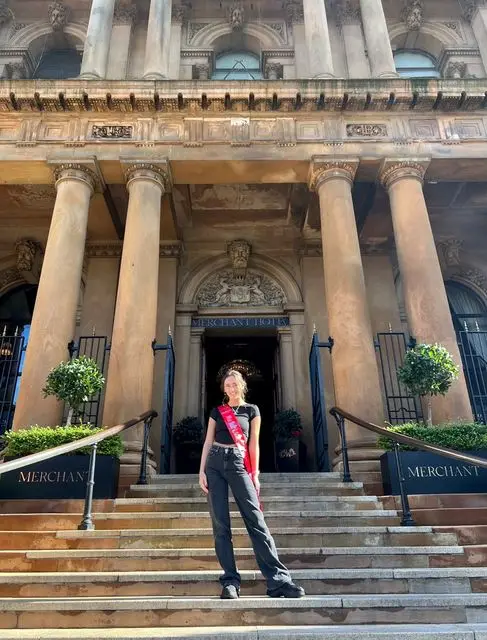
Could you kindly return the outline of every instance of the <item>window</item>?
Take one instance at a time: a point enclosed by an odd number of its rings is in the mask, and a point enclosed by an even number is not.
[[[60,79],[75,78],[80,75],[81,63],[81,59],[79,53],[74,49],[55,49],[46,52],[42,57],[37,67],[34,72],[33,77],[41,79]]]
[[[232,52],[219,55],[216,60],[214,71],[212,75],[212,79],[217,80],[258,80],[264,78],[260,69],[260,60],[258,56],[248,52],[243,51],[239,52]]]
[[[440,75],[436,68],[435,60],[425,53],[414,51],[399,51],[394,56],[396,69],[400,76],[406,78],[439,78]]]

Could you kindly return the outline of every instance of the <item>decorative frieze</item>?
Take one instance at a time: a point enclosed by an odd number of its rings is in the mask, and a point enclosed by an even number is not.
[[[203,282],[196,295],[195,301],[201,308],[228,307],[258,307],[262,306],[275,307],[282,307],[286,301],[286,295],[279,284],[266,275],[250,269],[243,279],[236,279],[232,270],[224,269],[213,274]]]
[[[85,255],[89,258],[117,258],[121,257],[122,251],[122,243],[105,243],[103,244],[89,244],[86,246]]]
[[[347,137],[371,137],[375,138],[388,136],[387,126],[384,124],[371,124],[366,123],[362,124],[346,124],[346,131]]]
[[[93,138],[104,139],[132,139],[133,135],[133,126],[129,125],[93,125],[92,128],[91,134]]]

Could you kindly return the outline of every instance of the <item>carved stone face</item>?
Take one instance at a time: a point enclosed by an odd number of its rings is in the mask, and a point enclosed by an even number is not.
[[[233,30],[236,31],[243,29],[244,19],[244,11],[243,6],[239,4],[234,4],[230,11],[229,20]]]
[[[233,269],[246,269],[248,262],[250,254],[250,244],[243,240],[241,241],[235,241],[229,244],[228,251],[231,261]]]
[[[54,31],[55,30],[62,30],[67,22],[67,10],[65,6],[59,0],[55,0],[54,2],[49,5],[48,13],[49,17],[49,21]]]

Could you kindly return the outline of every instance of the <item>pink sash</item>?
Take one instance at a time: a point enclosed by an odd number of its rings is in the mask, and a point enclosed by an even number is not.
[[[233,440],[239,451],[243,457],[245,469],[252,479],[252,466],[248,448],[244,433],[233,409],[228,405],[220,405],[218,410]],[[262,509],[260,502],[260,495],[259,498],[259,505]]]

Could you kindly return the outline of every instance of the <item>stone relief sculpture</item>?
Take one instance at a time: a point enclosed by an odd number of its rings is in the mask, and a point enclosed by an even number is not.
[[[423,0],[409,0],[409,1],[404,9],[404,16],[403,18],[409,31],[416,31],[420,29],[422,25],[423,21],[423,17],[424,9]]]
[[[50,3],[48,9],[48,15],[51,26],[54,31],[59,31],[63,30],[66,25],[68,21],[68,11],[67,7],[63,4],[62,0],[54,0],[54,2]]]
[[[228,19],[233,31],[241,31],[243,27],[245,19],[245,13],[243,5],[239,2],[235,2],[230,8],[228,12]]]
[[[211,275],[201,286],[196,295],[196,303],[201,307],[232,307],[245,305],[250,306],[282,306],[286,300],[283,290],[275,281],[265,275],[248,271],[243,279],[236,279],[233,270],[225,269]]]

